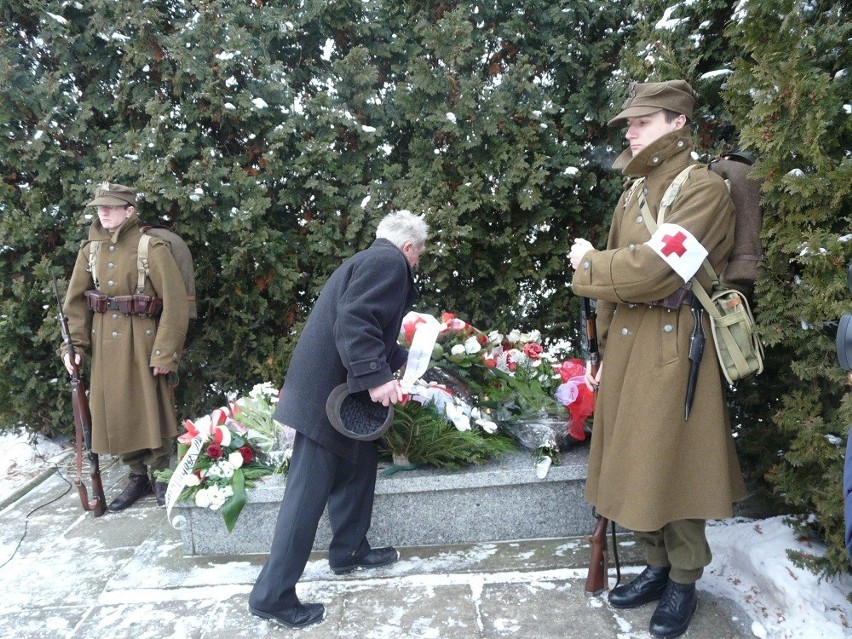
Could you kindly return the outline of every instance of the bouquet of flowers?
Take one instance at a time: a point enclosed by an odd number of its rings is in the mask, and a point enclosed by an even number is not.
[[[545,349],[540,331],[522,332],[516,329],[504,334],[496,330],[482,331],[449,313],[443,313],[440,320],[441,329],[432,353],[433,365],[422,378],[430,382],[429,392],[416,391],[415,399],[427,398],[430,404],[460,428],[472,421],[488,424],[487,431],[492,432],[497,421],[523,445],[558,460],[558,449],[566,443],[586,440],[584,422],[593,410],[594,398],[582,382],[584,369],[581,360],[565,358]],[[411,312],[404,320],[400,340],[406,346],[410,345],[419,324],[436,319]],[[453,379],[456,383],[449,393],[450,399],[443,398],[434,380],[441,377]]]
[[[229,406],[216,409],[209,416],[185,421],[186,432],[178,438],[180,461],[175,471],[165,471],[158,474],[159,481],[168,481],[167,504],[170,510],[173,501],[192,501],[199,507],[220,511],[228,531],[232,530],[246,501],[246,490],[260,477],[287,470],[291,449],[282,436],[284,427],[272,419],[272,413],[278,396],[269,383],[255,387],[248,397],[231,402]],[[170,493],[175,496],[169,501]]]

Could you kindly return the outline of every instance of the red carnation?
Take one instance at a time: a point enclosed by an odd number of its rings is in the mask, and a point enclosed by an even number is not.
[[[211,443],[207,449],[207,456],[212,459],[216,460],[222,457],[223,451],[221,445],[215,443]]]
[[[252,462],[254,455],[252,449],[247,446],[242,446],[239,450],[242,456],[244,465]]]

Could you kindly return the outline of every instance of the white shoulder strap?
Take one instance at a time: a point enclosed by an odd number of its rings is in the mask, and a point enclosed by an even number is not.
[[[688,177],[695,165],[690,165],[679,173],[668,187],[661,200],[660,206],[657,217],[657,225],[662,224],[666,213],[677,196],[682,186]]]
[[[137,294],[143,294],[145,289],[145,279],[148,275],[149,269],[148,252],[150,237],[147,233],[141,233],[137,253]]]
[[[97,240],[89,241],[88,248],[88,265],[87,270],[91,273],[93,281],[94,287],[98,289],[97,260],[98,249],[101,241]]]
[[[643,176],[632,181],[632,182],[627,192],[623,205],[624,209],[627,209],[628,206],[633,197],[634,193],[644,182],[645,178]]]

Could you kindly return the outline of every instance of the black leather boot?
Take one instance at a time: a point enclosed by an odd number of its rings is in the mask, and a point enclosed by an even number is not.
[[[614,588],[608,595],[609,602],[613,607],[625,609],[637,607],[661,598],[669,581],[670,567],[658,567],[649,565],[631,583]]]
[[[650,621],[649,630],[652,636],[664,639],[672,639],[681,635],[686,632],[692,617],[697,607],[697,596],[695,584],[681,584],[670,580],[668,585]]]
[[[135,475],[131,474],[127,484],[121,493],[109,504],[108,509],[114,512],[121,511],[129,507],[142,497],[151,493],[152,490],[150,478],[146,475]]]
[[[167,492],[168,484],[163,482],[160,482],[156,480],[152,480],[152,484],[153,490],[158,506],[165,506],[166,492]]]

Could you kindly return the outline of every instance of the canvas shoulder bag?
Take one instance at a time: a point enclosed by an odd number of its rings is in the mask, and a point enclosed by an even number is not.
[[[732,385],[739,380],[763,371],[764,350],[756,330],[754,319],[746,296],[737,289],[722,287],[718,276],[706,258],[702,265],[713,283],[709,295],[694,276],[691,280],[693,292],[709,315],[716,353],[725,379]],[[656,221],[646,202],[643,189],[639,189],[639,202],[643,217],[649,232],[653,235],[659,225],[663,223],[665,215],[676,197],[694,165],[690,165],[676,177],[663,195]]]

